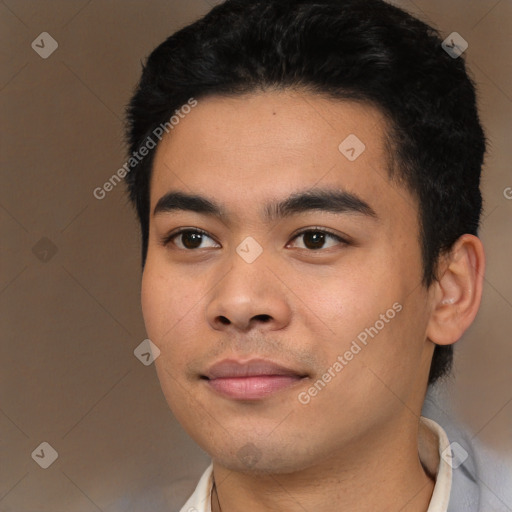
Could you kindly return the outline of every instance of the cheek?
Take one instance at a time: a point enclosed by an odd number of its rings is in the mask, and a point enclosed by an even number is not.
[[[147,263],[142,277],[141,290],[141,305],[146,331],[151,340],[155,343],[161,336],[162,325],[165,308],[165,302],[167,298],[162,285],[162,279],[158,279],[152,271],[150,266],[149,268]]]
[[[410,322],[407,317],[411,315],[418,320],[416,313],[405,304],[409,292],[405,290],[399,275],[391,273],[389,268],[385,268],[377,262],[366,261],[361,267],[362,271],[343,272],[324,282],[322,287],[306,287],[315,291],[309,295],[311,301],[305,314],[314,318],[320,318],[327,334],[318,348],[325,353],[326,362],[331,366],[341,355],[349,361],[343,373],[349,380],[362,378],[357,372],[363,370],[366,377],[372,379],[372,375],[365,367],[371,367],[379,375],[390,377],[389,373],[403,365],[409,357],[417,359],[420,346],[413,347],[414,339],[419,339],[418,332],[422,326]],[[343,379],[337,379],[340,386]]]
[[[147,333],[151,340],[161,349],[166,347],[170,342],[178,336],[182,327],[180,320],[184,319],[189,314],[193,313],[192,309],[195,302],[193,299],[194,295],[190,290],[170,273],[159,272],[154,265],[146,264],[141,283],[141,301],[142,311]]]
[[[326,327],[330,329],[331,334],[340,340],[350,341],[360,332],[374,323],[379,318],[379,314],[384,312],[397,300],[390,283],[383,284],[378,282],[367,272],[362,273],[350,272],[351,273],[341,272],[337,275],[334,275],[321,286],[314,286],[312,282],[307,286],[309,290],[309,304],[317,317],[321,319]]]
[[[196,357],[201,348],[198,344],[202,338],[200,332],[204,327],[206,321],[204,313],[206,295],[208,288],[205,284],[205,279],[197,278],[170,266],[159,265],[152,261],[148,261],[143,274],[141,286],[141,303],[144,321],[148,338],[162,351],[157,361],[157,367],[161,365],[174,368],[182,368]]]

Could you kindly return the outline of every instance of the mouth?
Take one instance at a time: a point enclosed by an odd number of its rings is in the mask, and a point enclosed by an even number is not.
[[[254,359],[243,362],[231,359],[227,359],[215,364],[201,377],[214,392],[231,399],[238,400],[258,400],[269,396],[278,392],[295,386],[309,375],[302,372],[285,367],[268,360]]]

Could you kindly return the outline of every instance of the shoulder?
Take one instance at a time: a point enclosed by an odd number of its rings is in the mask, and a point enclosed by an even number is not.
[[[452,479],[448,512],[502,512],[509,511],[512,504],[512,471],[510,461],[506,461],[503,457],[487,448],[478,439],[477,435],[469,433],[467,427],[446,411],[446,404],[439,405],[435,393],[429,392],[425,400],[422,412],[422,416],[430,419],[440,426],[447,436],[449,449],[444,459],[451,465]]]

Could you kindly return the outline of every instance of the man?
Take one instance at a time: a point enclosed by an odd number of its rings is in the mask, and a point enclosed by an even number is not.
[[[180,30],[151,53],[128,111],[128,137],[134,165],[125,178],[142,228],[142,309],[149,338],[161,352],[155,362],[160,383],[171,410],[188,433],[213,459],[182,511],[429,511],[476,510],[478,498],[461,500],[450,457],[456,457],[445,431],[438,423],[421,415],[428,386],[450,372],[453,345],[474,320],[481,298],[485,256],[477,232],[481,209],[480,174],[486,144],[476,109],[474,88],[466,73],[463,60],[444,50],[437,32],[418,20],[381,0],[228,0],[197,22]]]

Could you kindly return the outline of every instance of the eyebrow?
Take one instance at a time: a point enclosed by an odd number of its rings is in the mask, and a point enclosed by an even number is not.
[[[282,219],[297,214],[313,211],[323,211],[341,214],[358,214],[377,219],[377,214],[369,204],[356,195],[347,191],[328,189],[314,189],[303,192],[297,192],[280,201],[273,201],[265,205],[262,211],[262,217],[267,222],[271,222],[277,219]],[[159,199],[153,211],[153,215],[178,211],[190,211],[206,215],[217,217],[227,224],[229,220],[229,215],[226,209],[220,205],[214,200],[203,196],[176,191],[170,191]]]

